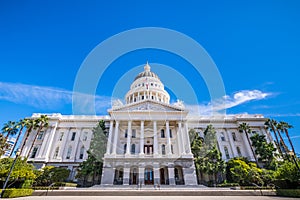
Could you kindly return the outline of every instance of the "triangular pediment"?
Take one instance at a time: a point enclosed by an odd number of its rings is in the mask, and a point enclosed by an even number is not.
[[[144,101],[139,102],[135,103],[127,104],[126,105],[115,108],[113,108],[110,110],[108,111],[166,111],[164,112],[184,111],[184,109],[183,108],[172,105],[167,104],[150,100],[146,100]]]

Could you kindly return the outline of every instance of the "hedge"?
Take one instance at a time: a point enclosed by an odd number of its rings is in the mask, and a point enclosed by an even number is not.
[[[5,189],[5,190],[2,197],[5,198],[10,198],[19,197],[28,196],[32,195],[33,191],[32,189],[19,189],[12,188],[8,189]]]
[[[277,189],[276,192],[277,196],[293,197],[298,197],[299,199],[300,195],[300,189]]]

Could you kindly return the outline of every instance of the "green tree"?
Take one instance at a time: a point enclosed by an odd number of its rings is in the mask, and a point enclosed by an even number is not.
[[[3,134],[0,133],[0,158],[5,152],[5,150],[10,146],[6,143],[6,139]]]
[[[258,162],[257,157],[253,149],[251,142],[249,138],[249,134],[251,131],[251,130],[248,124],[246,123],[241,123],[238,128],[240,132],[245,134],[246,136],[247,141],[249,145],[254,158],[257,165],[258,167]]]
[[[11,136],[13,136],[17,134],[18,130],[18,124],[16,122],[12,121],[7,121],[9,122],[5,123],[2,129],[2,133],[6,133],[6,137],[5,135],[6,140]]]
[[[287,161],[286,161],[281,165],[279,166],[275,173],[275,178],[280,179],[288,180],[292,182],[296,182],[300,180],[300,173],[295,164],[295,163]],[[299,160],[298,162],[298,166],[300,164]]]
[[[252,144],[255,148],[255,152],[258,156],[258,160],[263,163],[264,163],[264,166],[268,169],[274,169],[274,160],[275,160],[274,157],[276,149],[273,145],[272,143],[267,143],[265,135],[259,135],[257,133],[250,137]]]
[[[208,125],[204,132],[204,138],[201,138],[197,133],[196,135],[194,129],[190,130],[190,136],[194,135],[193,139],[191,142],[191,149],[194,156],[194,161],[198,178],[198,182],[203,181],[203,174],[205,173],[213,176],[213,180],[215,184],[218,182],[218,175],[224,173],[226,165],[224,161],[222,160],[222,156],[220,152],[217,147],[216,131],[212,125]]]
[[[242,158],[232,158],[234,159],[229,160],[227,164],[227,180],[231,182],[239,183],[241,185],[251,185],[253,184],[262,185],[264,184],[263,177],[263,170],[258,168],[256,164],[251,162],[248,162],[246,159]]]
[[[93,137],[91,141],[89,150],[87,151],[88,155],[88,156],[87,160],[80,164],[78,172],[76,177],[81,181],[84,186],[91,184],[93,185],[98,184],[100,184],[101,180],[102,171],[103,163],[103,159],[104,155],[106,152],[107,138],[107,134],[105,126],[105,123],[102,119],[93,130]],[[89,178],[92,178],[92,183],[87,183]]]
[[[280,123],[279,121],[280,126],[280,130],[285,133],[287,137],[289,142],[292,149],[293,154],[291,155],[292,159],[298,170],[299,172],[300,170],[300,168],[298,164],[298,160],[296,156],[296,152],[295,151],[294,146],[290,138],[288,131],[288,129],[293,128],[293,126],[285,122],[281,121]]]
[[[35,184],[39,186],[48,186],[53,183],[58,182],[64,182],[69,176],[70,172],[71,171],[65,168],[50,166],[45,166],[44,168],[40,170],[36,179],[36,183]]]
[[[24,181],[29,180],[33,181],[36,177],[34,165],[28,164],[26,159],[21,159],[19,156],[16,161],[16,163],[12,172],[10,176],[9,183],[7,187],[9,187],[15,183],[18,182],[24,183]],[[4,158],[0,160],[0,180],[4,182],[6,178],[13,163],[14,159],[12,158]]]

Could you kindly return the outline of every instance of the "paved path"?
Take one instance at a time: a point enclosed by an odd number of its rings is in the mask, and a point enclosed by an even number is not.
[[[17,199],[20,200],[78,200],[82,199],[87,200],[150,200],[154,199],[165,200],[179,200],[183,199],[187,200],[238,200],[242,199],[247,200],[291,200],[296,198],[279,197],[271,196],[190,196],[186,197],[182,196],[51,196],[32,196],[30,197],[22,197]]]

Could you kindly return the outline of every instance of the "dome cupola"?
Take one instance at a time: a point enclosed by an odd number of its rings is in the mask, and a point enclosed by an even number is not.
[[[161,102],[168,104],[169,104],[170,99],[170,95],[164,90],[164,86],[157,75],[155,73],[151,72],[151,68],[149,64],[148,65],[148,61],[144,67],[144,71],[140,73],[135,77],[134,81],[131,85],[130,89],[127,93],[125,97],[126,101],[126,104],[128,104],[142,101],[147,100],[151,100]]]

